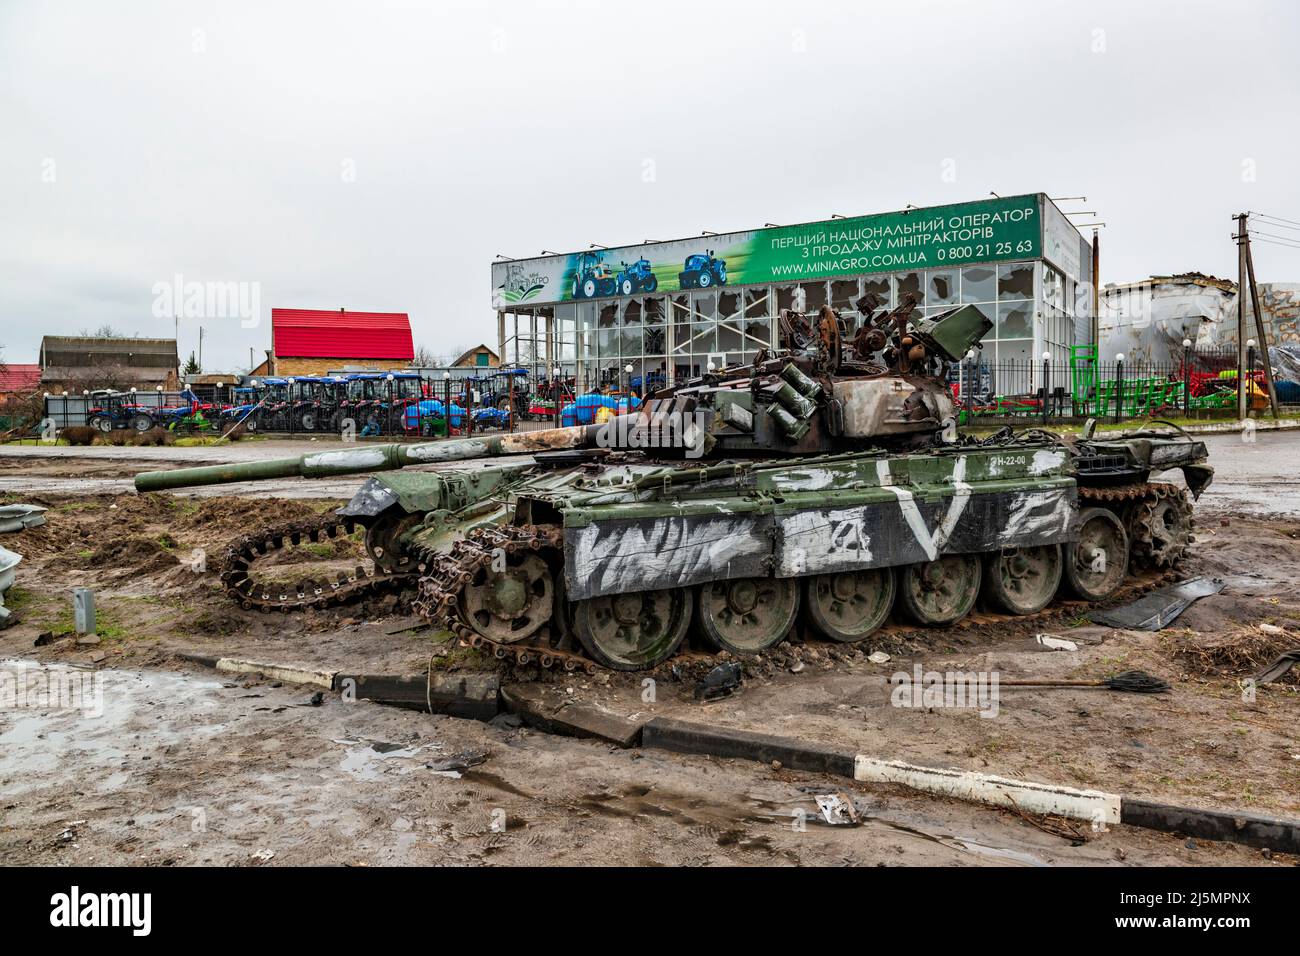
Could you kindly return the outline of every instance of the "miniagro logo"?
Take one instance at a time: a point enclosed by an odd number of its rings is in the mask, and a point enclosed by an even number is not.
[[[68,893],[56,893],[51,898],[50,924],[55,927],[131,927],[134,937],[148,936],[151,931],[151,893],[82,893],[75,884]]]
[[[900,671],[891,676],[891,704],[896,707],[922,709],[936,708],[975,709],[981,718],[994,718],[998,715],[999,672],[924,671],[921,664],[917,662],[911,674]]]
[[[505,280],[500,287],[502,291],[502,298],[510,304],[528,300],[538,295],[549,282],[549,277],[537,272],[529,272],[521,265],[513,263],[507,267]]]

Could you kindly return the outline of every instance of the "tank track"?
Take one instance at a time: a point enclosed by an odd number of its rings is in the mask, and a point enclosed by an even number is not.
[[[269,527],[256,534],[243,536],[230,544],[224,558],[219,578],[226,592],[245,609],[287,613],[314,608],[325,608],[397,589],[416,578],[412,573],[389,574],[359,566],[352,572],[340,572],[333,581],[306,577],[295,584],[258,582],[252,575],[255,562],[289,544],[296,545],[305,540],[314,543],[352,534],[356,526],[353,521],[330,514],[317,519],[307,519]]]
[[[561,529],[552,527],[503,525],[475,529],[454,544],[449,552],[426,551],[420,557],[425,573],[419,583],[419,593],[412,608],[432,624],[450,630],[462,645],[483,651],[500,660],[511,660],[520,665],[535,663],[542,667],[595,674],[599,666],[586,656],[556,647],[549,638],[549,628],[543,627],[532,637],[514,642],[495,641],[481,634],[465,621],[462,615],[464,593],[479,573],[491,567],[495,555],[502,551],[507,556],[529,552],[558,552],[563,540]]]
[[[1191,533],[1194,523],[1191,504],[1186,489],[1168,482],[1146,482],[1132,485],[1112,487],[1078,487],[1079,497],[1083,502],[1110,508],[1118,514],[1130,536],[1130,548],[1132,557],[1140,567],[1171,568],[1182,556],[1191,540]],[[1156,508],[1167,502],[1186,524],[1185,541],[1175,542],[1173,547],[1159,541],[1154,521]]]
[[[462,614],[464,592],[501,551],[507,556],[531,552],[555,557],[564,543],[561,529],[550,526],[498,525],[473,529],[446,552],[426,548],[417,553],[419,572],[388,573],[359,566],[351,573],[339,573],[333,582],[306,578],[293,585],[259,583],[252,576],[253,563],[290,543],[317,542],[352,533],[357,525],[349,519],[328,515],[312,520],[289,522],[237,540],[228,547],[221,573],[222,586],[243,608],[287,613],[312,608],[325,608],[405,587],[418,580],[418,592],[411,609],[431,624],[449,630],[462,646],[474,648],[503,661],[595,674],[600,666],[581,653],[564,648],[565,635],[556,640],[551,627],[545,625],[528,638],[511,642],[491,640],[466,622]],[[1112,487],[1078,487],[1080,502],[1115,509],[1130,534],[1133,559],[1143,567],[1168,568],[1180,558],[1186,543],[1171,553],[1160,549],[1151,523],[1154,505],[1168,501],[1185,519],[1190,541],[1191,504],[1184,489],[1170,483],[1150,482]],[[555,593],[554,600],[563,602],[563,594]]]

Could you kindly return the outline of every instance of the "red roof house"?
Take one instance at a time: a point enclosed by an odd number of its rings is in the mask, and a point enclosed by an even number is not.
[[[349,364],[383,369],[406,367],[415,356],[408,314],[272,308],[272,367],[274,375],[320,374]]]
[[[12,395],[27,395],[37,390],[41,380],[41,366],[37,364],[9,364],[0,366],[0,397]]]

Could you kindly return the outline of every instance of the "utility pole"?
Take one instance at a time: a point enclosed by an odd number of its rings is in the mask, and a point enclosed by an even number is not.
[[[1263,365],[1272,414],[1275,420],[1279,418],[1279,410],[1271,367],[1267,335],[1259,302],[1258,292],[1253,265],[1253,258],[1248,229],[1243,229],[1244,255],[1251,299],[1252,310],[1254,314],[1257,333],[1263,358]],[[1249,371],[1253,374],[1253,368]]]
[[[202,358],[202,351],[204,332],[203,327],[199,325],[198,348],[198,354],[197,363],[201,373],[203,367]]]
[[[1246,386],[1246,341],[1245,300],[1247,288],[1246,251],[1245,243],[1247,227],[1247,214],[1240,214],[1235,217],[1237,220],[1238,270],[1237,335],[1238,343],[1237,381],[1238,415],[1239,421],[1245,421],[1248,416],[1248,390]]]
[[[1096,351],[1096,359],[1100,360],[1099,323],[1099,233],[1098,228],[1094,226],[1092,236],[1092,304],[1091,343]]]

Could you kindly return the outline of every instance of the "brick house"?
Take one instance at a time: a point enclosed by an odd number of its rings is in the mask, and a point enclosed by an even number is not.
[[[415,355],[408,314],[272,308],[272,349],[265,364],[259,367],[258,374],[288,375],[320,375],[345,366],[357,366],[379,370],[407,368]]]

